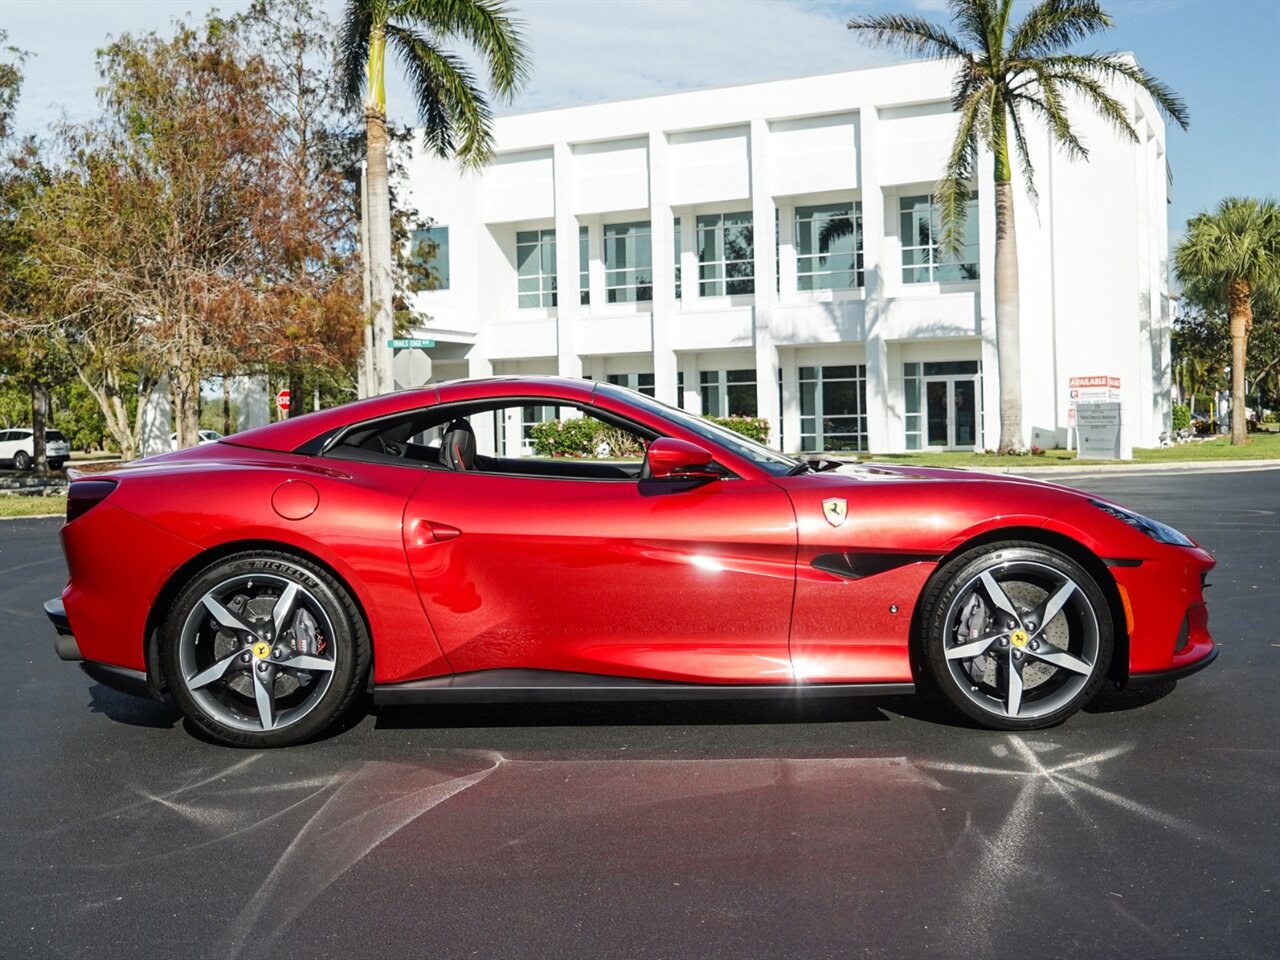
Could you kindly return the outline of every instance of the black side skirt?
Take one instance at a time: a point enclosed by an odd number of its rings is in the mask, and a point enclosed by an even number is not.
[[[374,702],[381,705],[433,703],[573,702],[647,701],[651,700],[684,701],[707,699],[774,699],[859,696],[888,696],[914,694],[914,683],[800,684],[765,684],[743,685],[701,684],[612,677],[542,670],[498,669],[392,684],[375,685],[373,689]]]

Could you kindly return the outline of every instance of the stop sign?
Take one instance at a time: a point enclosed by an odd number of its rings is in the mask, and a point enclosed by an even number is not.
[[[276,397],[276,404],[278,409],[283,412],[290,410],[290,390],[286,388],[279,391]]]

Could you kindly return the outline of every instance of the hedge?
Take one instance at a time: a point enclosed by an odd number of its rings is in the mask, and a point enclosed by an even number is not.
[[[541,457],[602,457],[623,458],[643,456],[644,450],[637,438],[623,430],[588,417],[539,422],[532,427],[534,455]],[[769,422],[763,418],[740,417],[706,417],[712,422],[754,440],[766,443],[769,431]]]

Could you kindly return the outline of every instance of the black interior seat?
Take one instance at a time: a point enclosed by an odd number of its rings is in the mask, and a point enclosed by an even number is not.
[[[452,469],[462,471],[474,470],[476,465],[476,440],[474,432],[468,421],[460,418],[450,423],[441,441],[440,463]]]

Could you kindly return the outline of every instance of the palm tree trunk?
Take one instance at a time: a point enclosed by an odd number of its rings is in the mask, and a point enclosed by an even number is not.
[[[1247,353],[1247,337],[1252,319],[1250,299],[1251,291],[1247,282],[1238,278],[1230,282],[1228,289],[1229,321],[1231,341],[1231,405],[1231,441],[1233,445],[1244,444],[1247,439],[1247,422],[1245,402],[1245,373]]]
[[[1020,452],[1024,449],[1021,412],[1021,365],[1019,315],[1019,284],[1012,182],[995,182],[995,270],[994,285],[998,371],[1000,390],[1000,453]]]
[[[391,234],[387,155],[388,137],[386,122],[383,71],[385,59],[385,35],[376,28],[371,37],[369,57],[369,96],[365,105],[367,148],[367,184],[368,242],[365,255],[368,259],[372,321],[372,341],[369,345],[368,368],[370,394],[388,393],[393,387],[390,365],[391,356],[387,341],[392,337],[393,325]]]

